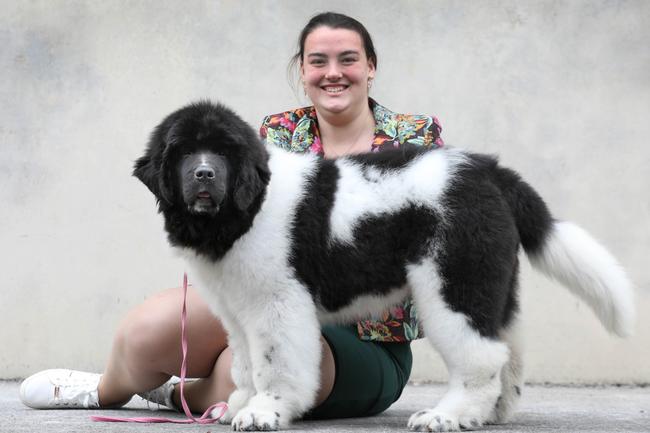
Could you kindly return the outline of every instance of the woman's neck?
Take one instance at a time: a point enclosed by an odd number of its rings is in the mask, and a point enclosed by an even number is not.
[[[360,112],[347,116],[342,116],[339,114],[319,113],[317,109],[318,126],[325,158],[332,158],[344,155],[367,152],[371,150],[372,141],[374,137],[375,125],[374,115],[368,105],[364,105]]]

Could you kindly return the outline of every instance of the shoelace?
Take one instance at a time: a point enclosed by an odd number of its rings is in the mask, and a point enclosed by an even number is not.
[[[70,388],[70,394],[74,394],[74,399],[67,399],[59,394],[57,396],[57,391],[55,388],[55,394],[54,405],[61,407],[80,407],[87,408],[89,404],[91,397],[91,393],[82,391],[76,392],[74,390],[78,388]]]
[[[54,405],[60,407],[82,407],[87,408],[92,395],[94,391],[87,391],[88,387],[92,380],[76,378],[72,379],[73,372],[69,374],[61,376],[55,376],[50,379],[55,386],[54,393]],[[73,384],[68,384],[72,380]],[[59,384],[65,384],[63,386]]]
[[[184,392],[184,385],[186,377],[187,365],[187,355],[188,345],[185,327],[187,315],[186,305],[187,291],[187,274],[185,273],[183,279],[183,301],[181,317],[181,336],[182,358],[180,377],[180,396],[182,407],[187,419],[162,418],[158,417],[133,417],[127,418],[119,417],[91,416],[91,420],[105,422],[124,422],[147,423],[166,423],[189,424],[193,423],[204,424],[211,424],[216,422],[223,416],[227,409],[227,404],[223,402],[217,403],[209,407],[200,418],[195,418],[192,414],[185,399]],[[211,412],[220,407],[220,414],[216,417],[210,418]]]
[[[157,411],[161,409],[161,406],[168,407],[166,396],[162,396],[154,395],[153,390],[145,393],[138,393],[139,396],[146,400],[147,408],[152,411]],[[162,392],[166,393],[169,391],[165,388]],[[161,399],[166,402],[161,405],[160,400]],[[156,407],[152,407],[152,403],[155,403]],[[173,393],[173,384],[171,392]],[[166,385],[161,385],[164,386]],[[171,401],[171,396],[170,399]]]

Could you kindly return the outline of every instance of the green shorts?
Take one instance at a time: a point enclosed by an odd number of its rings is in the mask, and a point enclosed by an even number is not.
[[[408,380],[412,364],[412,356],[409,343],[388,343],[363,341],[359,337],[355,327],[347,326],[323,326],[322,333],[332,350],[335,362],[336,376],[332,392],[324,402],[306,414],[304,419],[325,419],[369,416],[377,414],[385,410],[399,398]]]

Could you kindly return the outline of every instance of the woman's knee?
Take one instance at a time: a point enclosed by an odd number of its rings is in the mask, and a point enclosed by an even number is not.
[[[235,384],[234,384],[231,371],[232,367],[232,350],[227,346],[219,356],[215,364],[214,375],[213,380],[216,394],[224,401],[226,401],[230,395],[236,388]]]
[[[164,303],[145,302],[145,304],[139,306],[130,311],[120,324],[115,335],[114,344],[114,350],[119,353],[123,361],[135,366],[154,363],[169,364],[168,358],[178,358],[177,351],[172,349],[180,346],[180,326],[178,317],[172,316]]]
[[[144,369],[178,375],[181,359],[180,353],[181,335],[180,313],[183,300],[182,289],[178,288],[164,291],[149,298],[143,303],[130,311],[120,324],[115,337],[114,350],[131,369],[138,370]],[[209,375],[219,354],[226,346],[226,334],[218,320],[213,316],[208,307],[200,298],[194,289],[190,288],[187,294],[187,318],[186,328],[189,350],[188,357],[189,361],[188,374],[198,377]]]
[[[333,390],[336,374],[336,368],[334,356],[331,348],[327,340],[321,335],[322,354],[320,372],[320,385],[316,400],[316,404],[321,404],[327,399]]]

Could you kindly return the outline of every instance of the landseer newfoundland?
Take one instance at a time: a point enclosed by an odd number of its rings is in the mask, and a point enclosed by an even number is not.
[[[170,242],[187,260],[195,284],[227,330],[234,355],[232,373],[237,389],[229,398],[225,420],[237,431],[282,429],[313,406],[318,386],[320,352],[319,323],[331,322],[346,323],[378,313],[410,296],[414,300],[426,337],[440,353],[449,371],[449,390],[435,407],[412,414],[407,426],[414,431],[452,431],[477,428],[486,423],[502,423],[510,416],[523,384],[517,315],[518,252],[521,245],[535,268],[558,280],[588,304],[609,332],[624,336],[633,330],[634,310],[631,285],[614,258],[582,229],[570,223],[554,220],[539,195],[513,171],[499,166],[495,158],[450,148],[433,150],[413,147],[326,160],[310,154],[297,154],[263,144],[254,130],[228,108],[205,101],[184,107],[168,116],[153,132],[144,156],[136,161],[134,174],[155,194]]]

